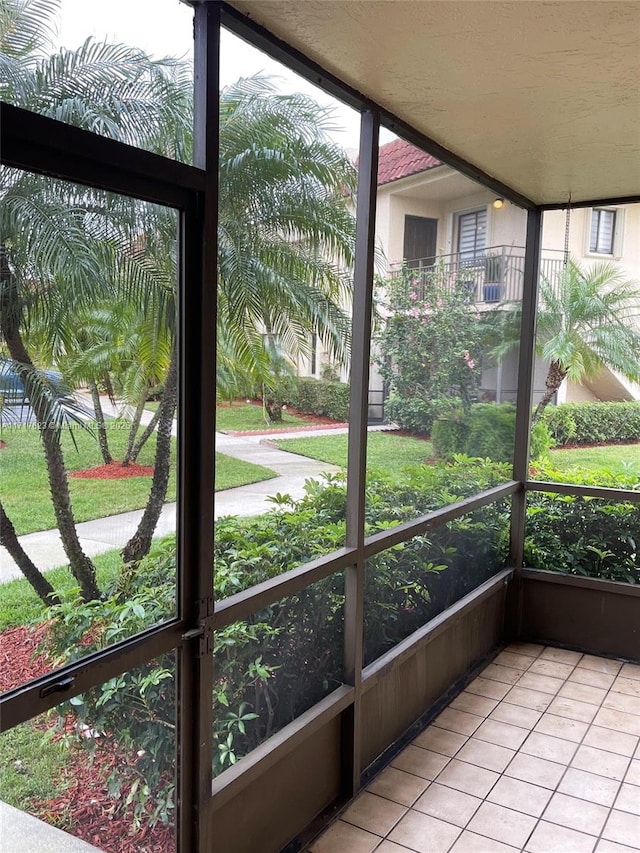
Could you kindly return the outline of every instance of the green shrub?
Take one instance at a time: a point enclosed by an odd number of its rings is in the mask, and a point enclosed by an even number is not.
[[[525,565],[546,570],[628,583],[640,583],[640,504],[623,501],[614,502],[595,498],[530,491],[527,496],[527,507],[525,537]],[[575,469],[561,473],[548,464],[535,466],[535,477],[546,481],[633,490],[638,488],[637,479],[632,476],[615,474],[606,470],[599,471]]]
[[[332,575],[216,633],[213,652],[216,676],[214,702],[214,770],[217,774],[302,713],[343,681],[344,588],[342,575]],[[508,533],[508,502],[499,502],[373,557],[367,564],[365,600],[365,661],[370,662],[504,566]],[[114,776],[109,785],[123,803],[130,799],[136,815],[165,820],[173,807],[173,711],[175,704],[175,679],[170,661],[157,659],[76,697],[64,710],[73,710],[81,722],[98,731],[116,733],[119,745],[137,758],[130,774]],[[344,546],[346,493],[343,476],[328,477],[325,485],[309,480],[306,497],[296,502],[284,494],[274,498],[274,510],[255,519],[227,518],[216,521],[214,594],[218,600],[278,575],[320,555]],[[168,537],[134,570],[124,571],[117,588],[107,599],[84,604],[74,595],[50,611],[53,618],[49,648],[60,661],[71,661],[172,616],[175,609],[175,537]],[[408,469],[402,483],[381,478],[372,481],[367,495],[366,530],[369,535],[505,481],[510,474],[504,466],[462,458],[455,466],[418,466]]]
[[[512,404],[481,403],[473,405],[468,413],[460,411],[436,420],[432,432],[432,441],[436,457],[442,459],[451,459],[456,455],[462,453],[470,456],[490,459],[497,462],[509,462],[513,461],[516,409]],[[545,423],[538,422],[531,431],[530,458],[537,459],[548,453],[552,441]]]
[[[553,440],[560,446],[568,443],[581,444],[618,443],[640,441],[640,402],[596,402],[592,403],[573,403],[547,407],[541,419],[547,426]]]
[[[431,434],[434,418],[438,411],[437,405],[420,397],[404,397],[396,393],[389,396],[385,405],[389,420],[401,427],[415,434],[427,436]]]
[[[435,456],[439,459],[450,460],[456,455],[465,453],[465,449],[467,445],[467,436],[469,428],[469,416],[461,410],[436,418],[433,425],[431,437]]]
[[[515,433],[515,407],[510,404],[503,404],[481,403],[472,407],[469,414],[465,450],[468,454],[500,461],[509,462],[513,460]]]
[[[539,493],[532,493],[528,498],[525,550],[525,565],[558,572],[635,584],[640,581],[640,559],[638,535],[640,528],[640,505],[627,502],[612,502],[595,498]]]
[[[343,680],[344,581],[337,573],[216,632],[214,639],[214,773],[220,773],[337,687]],[[364,604],[364,662],[369,664],[505,566],[509,538],[510,500],[505,498],[372,556],[366,564]],[[172,656],[145,664],[75,698],[63,711],[72,710],[90,729],[112,733],[121,749],[136,757],[128,772],[110,778],[110,788],[120,803],[134,806],[134,819],[169,820],[173,806],[175,676]],[[346,493],[342,474],[320,483],[310,480],[301,501],[277,494],[272,511],[255,519],[231,517],[216,521],[214,591],[218,601],[344,546]],[[527,566],[636,583],[640,578],[637,540],[640,527],[640,505],[532,492],[528,498],[525,552]],[[50,648],[61,662],[73,660],[175,615],[175,536],[161,542],[136,570],[124,570],[110,597],[86,604],[72,596],[52,610]],[[502,483],[510,477],[509,465],[458,456],[455,464],[409,466],[401,483],[378,475],[368,482],[365,512],[365,534],[371,535]],[[540,465],[542,478],[633,488],[634,479],[572,472],[563,476]],[[503,425],[503,414],[494,419],[483,406],[478,414],[483,423]],[[93,739],[79,738],[90,749]]]
[[[318,380],[306,377],[297,377],[288,392],[289,396],[287,402],[302,413],[324,416],[340,422],[347,422],[349,418],[349,408],[350,388],[348,384],[340,382]]]

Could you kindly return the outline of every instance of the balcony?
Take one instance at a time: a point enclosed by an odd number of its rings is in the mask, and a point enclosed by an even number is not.
[[[419,299],[423,298],[427,284],[435,281],[450,290],[460,286],[467,290],[470,303],[482,306],[503,302],[516,301],[522,299],[525,249],[519,246],[496,245],[486,248],[479,254],[470,257],[468,253],[456,253],[409,261],[405,264],[411,276],[410,282],[413,292],[417,293]],[[540,271],[542,277],[553,282],[563,269],[564,254],[558,250],[543,250]],[[392,279],[402,275],[403,267],[399,263],[390,267],[389,274]]]

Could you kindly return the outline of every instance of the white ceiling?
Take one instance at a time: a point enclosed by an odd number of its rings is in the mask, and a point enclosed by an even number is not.
[[[539,204],[563,203],[571,193],[573,202],[640,195],[640,1],[554,0],[546,2],[483,0],[276,0],[232,0],[232,5],[357,90],[460,157]]]

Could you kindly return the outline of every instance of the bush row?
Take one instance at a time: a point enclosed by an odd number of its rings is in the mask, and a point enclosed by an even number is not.
[[[435,456],[440,459],[451,459],[457,454],[463,454],[490,459],[497,462],[513,462],[516,410],[513,404],[478,403],[472,406],[468,412],[458,411],[436,419],[432,431],[432,439]],[[551,442],[547,427],[539,421],[532,430],[530,453],[531,459],[538,459],[548,452]]]
[[[597,402],[595,403],[573,403],[547,407],[541,419],[548,428],[554,443],[558,445],[573,444],[590,444],[640,441],[640,402]]]
[[[214,634],[214,773],[225,769],[337,687],[343,680],[344,577],[335,573]],[[508,550],[510,503],[506,498],[385,550],[366,561],[364,600],[364,663],[368,664],[504,567]],[[254,519],[231,517],[216,521],[214,588],[218,600],[290,570],[344,545],[346,493],[342,474],[321,483],[309,480],[304,499],[276,495],[273,511]],[[137,754],[138,806],[154,819],[167,819],[173,807],[173,746],[172,711],[176,697],[172,664],[161,659],[121,675],[73,700],[75,713],[94,731],[118,732],[118,743]],[[640,560],[637,531],[640,527],[640,506],[629,502],[610,503],[594,499],[532,493],[527,504],[526,564],[541,568],[634,583],[640,582]],[[124,572],[112,597],[87,604],[70,598],[53,611],[52,641],[62,660],[71,660],[175,614],[175,538],[168,538],[134,570]],[[402,483],[379,477],[367,481],[366,532],[368,536],[506,481],[510,475],[509,466],[459,456],[455,464],[408,467]],[[606,484],[630,488],[631,480],[611,479]],[[562,480],[556,471],[542,470],[543,479]],[[127,791],[117,790],[123,800]]]
[[[298,377],[291,384],[287,391],[288,398],[286,402],[302,413],[313,414],[328,417],[341,422],[347,422],[349,418],[349,402],[350,388],[348,384],[335,381],[326,381],[303,377]]]

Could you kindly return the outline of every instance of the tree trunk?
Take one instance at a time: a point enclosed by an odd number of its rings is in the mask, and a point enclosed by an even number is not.
[[[138,562],[149,552],[153,535],[165,501],[170,471],[171,451],[171,435],[177,397],[177,349],[174,341],[169,369],[159,410],[154,472],[149,497],[141,520],[136,532],[123,548],[122,555],[125,563]]]
[[[59,599],[53,588],[34,564],[22,547],[16,534],[13,524],[7,515],[3,506],[0,501],[0,545],[6,548],[9,554],[23,574],[36,593],[46,606],[51,606],[59,603]]]
[[[97,585],[94,565],[82,550],[76,531],[63,455],[60,443],[60,430],[51,427],[51,402],[36,391],[33,381],[33,364],[24,344],[19,327],[21,313],[16,284],[10,270],[6,254],[3,250],[0,254],[0,331],[4,338],[11,357],[17,363],[16,369],[24,386],[37,421],[44,451],[52,500],[58,528],[66,555],[69,560],[71,572],[79,583],[83,597],[87,601],[99,598],[101,593]]]
[[[532,427],[538,422],[544,410],[549,404],[560,387],[568,372],[556,361],[552,361],[549,367],[545,382],[545,392],[537,406],[532,419]]]
[[[110,464],[113,460],[108,444],[108,438],[105,424],[103,411],[97,386],[92,380],[89,385],[93,406],[97,424],[99,444],[103,460],[105,464]]]
[[[123,467],[128,466],[133,460],[133,454],[136,437],[148,395],[147,389],[145,388],[139,401],[135,411],[130,430],[129,430],[127,447],[122,462]]]
[[[137,461],[138,456],[144,445],[153,433],[159,420],[161,409],[159,405],[135,446],[130,460],[133,462]]]

